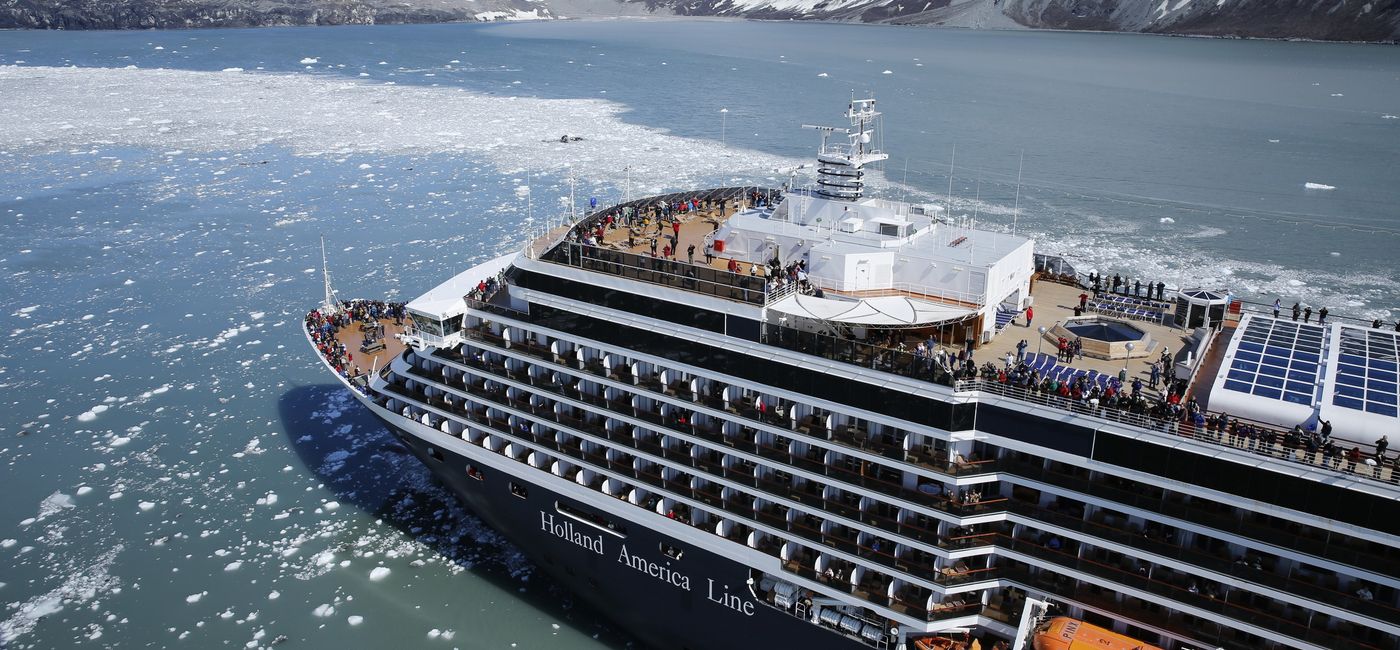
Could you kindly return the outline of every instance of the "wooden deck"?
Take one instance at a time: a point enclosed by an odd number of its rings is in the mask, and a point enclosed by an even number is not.
[[[365,352],[361,347],[364,337],[364,328],[369,324],[357,322],[337,332],[335,338],[344,345],[351,356],[351,374],[356,375],[369,372],[373,368],[381,369],[388,365],[396,356],[402,353],[406,346],[396,335],[401,333],[407,328],[407,321],[403,327],[395,325],[393,319],[380,319],[379,323],[384,327],[383,349],[376,352]]]

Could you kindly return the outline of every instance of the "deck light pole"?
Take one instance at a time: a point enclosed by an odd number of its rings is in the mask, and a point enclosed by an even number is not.
[[[1044,339],[1044,336],[1048,328],[1042,325],[1038,329],[1039,334],[1037,346],[1037,354],[1040,354]]]

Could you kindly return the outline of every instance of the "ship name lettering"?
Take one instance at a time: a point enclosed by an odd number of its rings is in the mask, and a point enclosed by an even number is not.
[[[575,528],[572,521],[565,519],[560,523],[556,523],[553,514],[541,511],[542,530],[562,539],[601,556],[604,552],[603,547],[603,538],[601,534],[596,537],[589,537]]]
[[[642,556],[629,554],[624,543],[620,551],[618,562],[628,566],[640,572],[689,592],[691,588],[689,576],[675,571],[670,568],[669,562],[663,565],[649,560]]]
[[[729,586],[725,584],[720,592],[716,593],[714,579],[708,578],[708,588],[707,599],[722,606],[752,617],[754,613],[754,602],[739,595],[729,593]]]

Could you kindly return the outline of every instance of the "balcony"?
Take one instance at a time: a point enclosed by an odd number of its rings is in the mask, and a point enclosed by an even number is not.
[[[1393,577],[1400,577],[1400,561],[1391,556],[1373,554],[1368,548],[1347,542],[1345,536],[1338,534],[1335,539],[1306,535],[1252,522],[1247,519],[1248,511],[1230,506],[1217,507],[1187,502],[1183,499],[1142,493],[1116,486],[1102,480],[1092,480],[1087,476],[1076,476],[1045,467],[1038,462],[1007,456],[999,461],[1004,470],[1013,475],[1031,479],[1083,494],[1113,501],[1117,503],[1246,537],[1270,546],[1287,548]]]
[[[1301,640],[1331,648],[1366,648],[1379,649],[1361,642],[1355,637],[1343,636],[1331,630],[1323,629],[1308,621],[1284,616],[1282,610],[1271,613],[1232,600],[1236,598],[1251,596],[1246,590],[1228,590],[1218,595],[1195,589],[1183,584],[1156,579],[1142,573],[1076,556],[1071,552],[1049,548],[1031,540],[999,536],[997,545],[1061,566],[1080,571],[1119,584],[1131,587],[1200,609],[1225,616]],[[1200,638],[1193,632],[1182,632],[1189,638]],[[1006,576],[1015,579],[1014,573],[1008,572]]]

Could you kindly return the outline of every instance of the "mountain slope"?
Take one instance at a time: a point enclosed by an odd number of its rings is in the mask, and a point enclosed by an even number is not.
[[[979,28],[1020,27],[1218,36],[1335,40],[1400,41],[1400,0],[638,0],[685,15],[718,15],[754,18],[856,21],[871,23],[930,24]]]
[[[1041,28],[1216,36],[1400,42],[1400,0],[0,0],[0,28],[114,29],[315,24],[354,24],[533,19],[595,15],[656,14],[903,24],[922,24],[977,28]]]

